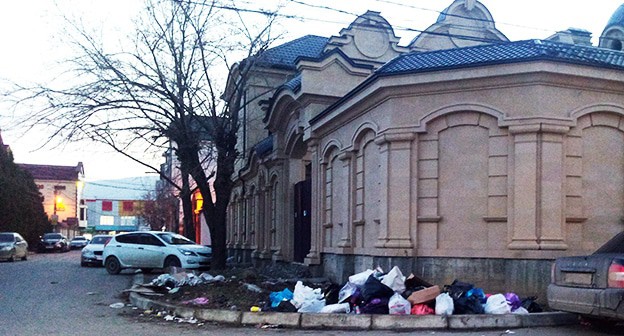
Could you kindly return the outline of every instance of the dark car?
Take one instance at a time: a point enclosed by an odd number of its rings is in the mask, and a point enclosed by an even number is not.
[[[589,319],[597,318],[616,321],[624,321],[624,231],[614,237],[592,254],[587,256],[566,257],[558,258],[553,265],[551,282],[547,291],[547,297],[550,308],[563,311],[577,313]]]
[[[69,242],[68,242],[66,237],[59,233],[45,233],[42,237],[39,243],[37,251],[40,253],[52,251],[55,252],[66,252],[70,250]]]

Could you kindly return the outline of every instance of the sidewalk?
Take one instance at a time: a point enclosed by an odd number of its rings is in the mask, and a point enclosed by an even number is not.
[[[154,300],[138,293],[131,292],[130,297],[131,303],[140,309],[158,311],[164,311],[181,318],[194,318],[208,322],[223,323],[236,326],[271,325],[278,325],[284,328],[362,330],[392,330],[397,331],[426,330],[505,329],[570,325],[579,323],[577,315],[568,313],[558,312],[533,313],[526,315],[507,314],[503,315],[452,315],[448,316],[432,315],[409,315],[405,316],[393,315],[317,314],[301,313],[257,312],[249,312],[209,309],[170,304]],[[133,284],[143,284],[143,274],[137,273],[134,278]]]

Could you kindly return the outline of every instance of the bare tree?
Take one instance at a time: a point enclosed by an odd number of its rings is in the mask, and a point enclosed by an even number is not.
[[[236,149],[239,110],[247,73],[253,65],[253,61],[273,40],[271,29],[277,15],[267,12],[255,13],[262,22],[252,26],[246,16],[231,3],[226,5],[216,0],[148,0],[144,17],[137,22],[136,32],[129,43],[110,51],[100,37],[75,24],[71,24],[77,56],[68,61],[69,69],[59,87],[48,85],[20,88],[29,95],[19,102],[41,107],[22,122],[33,127],[43,125],[54,130],[51,138],[66,141],[88,140],[102,143],[159,174],[159,168],[131,151],[162,151],[172,142],[182,172],[190,176],[204,199],[204,215],[211,235],[213,251],[213,267],[225,268],[226,255],[226,226],[227,210],[233,185],[232,178],[238,153]],[[228,59],[246,59],[238,65],[236,76],[229,76],[227,90],[223,89],[224,78],[232,66]],[[190,203],[189,188],[169,178],[169,182],[183,194],[183,199]],[[206,144],[210,145],[210,154],[205,156]]]
[[[177,223],[178,199],[165,188],[157,188],[157,190],[146,194],[144,198],[144,204],[139,214],[152,230],[162,230],[163,228],[169,231],[177,232],[177,227],[173,227]]]

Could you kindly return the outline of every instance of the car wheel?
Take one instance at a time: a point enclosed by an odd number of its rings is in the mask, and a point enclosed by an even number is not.
[[[13,253],[9,256],[8,261],[10,262],[14,262],[15,260],[15,254],[12,252]]]
[[[26,252],[22,258],[21,259],[21,260],[26,261],[28,258],[28,252]]]
[[[173,267],[181,267],[181,263],[179,259],[177,257],[173,256],[170,256],[166,258],[164,262],[164,268]]]
[[[80,266],[83,267],[87,267],[88,265],[85,261],[81,261]]]
[[[106,259],[105,263],[105,267],[108,273],[114,275],[118,274],[120,273],[122,268],[120,263],[118,259],[113,256],[111,256]]]

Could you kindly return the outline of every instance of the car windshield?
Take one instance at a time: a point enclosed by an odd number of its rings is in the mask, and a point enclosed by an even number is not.
[[[49,234],[44,234],[43,238],[46,239],[61,239],[61,235],[57,233],[47,233]]]
[[[0,234],[0,242],[12,242],[14,241],[14,237],[13,234]]]
[[[82,241],[86,240],[86,238],[81,236],[76,236],[78,237],[74,237],[73,240],[76,241],[82,240]]]
[[[176,245],[181,245],[194,244],[196,243],[188,239],[181,235],[172,233],[158,233],[157,236],[159,237],[164,241],[169,244]]]
[[[91,244],[104,244],[108,242],[112,237],[97,236],[92,238],[94,239],[90,241]]]

